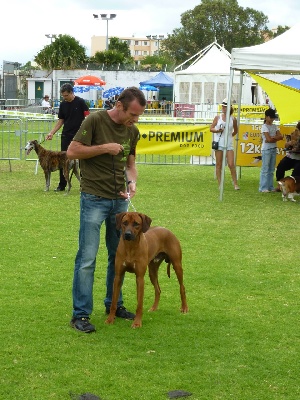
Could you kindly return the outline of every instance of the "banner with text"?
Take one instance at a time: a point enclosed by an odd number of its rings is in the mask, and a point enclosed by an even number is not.
[[[140,132],[140,139],[137,146],[137,154],[182,155],[187,155],[210,156],[211,152],[212,134],[209,130],[210,125],[195,125],[189,124],[185,125],[163,124],[143,124],[141,123],[137,125]]]
[[[236,165],[241,166],[261,166],[261,125],[254,125],[240,125],[239,130],[239,137],[237,149],[237,160]],[[294,131],[295,127],[279,126],[278,128],[283,136],[283,140],[277,142],[277,149],[276,166],[279,162],[286,154],[284,148],[287,140],[285,136],[290,134]]]

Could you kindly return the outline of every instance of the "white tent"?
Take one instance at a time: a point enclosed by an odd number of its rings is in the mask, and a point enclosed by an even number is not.
[[[300,22],[287,31],[271,40],[260,45],[241,48],[233,48],[231,55],[231,68],[234,70],[239,70],[266,73],[266,72],[273,73],[295,73],[300,71],[300,52],[298,44],[300,32]]]
[[[300,31],[300,22],[287,31],[271,40],[260,45],[241,48],[233,48],[231,54],[230,77],[228,91],[228,103],[226,120],[229,121],[230,102],[232,99],[233,87],[236,71],[240,71],[241,75],[245,71],[264,74],[269,73],[300,73],[300,50],[297,44],[299,39]],[[222,178],[220,190],[220,199],[222,199],[225,167],[225,156],[223,159],[222,174]],[[225,137],[225,141],[227,143],[228,131],[226,128]]]
[[[179,103],[216,105],[221,103],[223,99],[227,96],[228,86],[228,81],[230,74],[231,55],[215,41],[205,48],[174,69],[174,102]],[[238,102],[239,90],[239,84],[240,82],[239,73],[234,79],[232,90],[232,99]],[[243,91],[243,96],[248,97],[242,100],[243,103],[251,103],[251,80],[249,77],[247,89]]]

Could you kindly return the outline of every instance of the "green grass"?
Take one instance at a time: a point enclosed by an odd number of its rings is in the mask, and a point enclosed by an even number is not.
[[[180,301],[179,290],[174,271],[168,280],[165,267],[161,267],[159,276],[162,292],[159,310],[153,314],[147,312],[154,298],[154,292],[146,276],[143,328],[134,330],[130,328],[131,322],[118,319],[112,327],[105,324],[103,301],[105,290],[106,250],[102,236],[95,278],[93,322],[98,330],[95,334],[82,334],[68,327],[72,307],[71,290],[79,220],[79,189],[76,180],[69,196],[53,192],[58,180],[58,173],[53,173],[51,191],[44,194],[44,178],[41,169],[34,175],[35,162],[13,161],[10,173],[7,161],[0,161],[1,194],[0,219],[1,253],[0,263],[1,281],[0,295],[2,310],[0,336],[2,347],[0,362],[0,398],[12,400],[70,400],[70,393],[92,393],[104,400],[153,400],[168,399],[166,392],[177,389],[192,392],[191,400],[300,399],[299,368],[300,335],[299,330],[299,257],[297,252],[299,203],[283,203],[279,193],[258,194],[259,168],[243,168],[239,192],[233,190],[227,170],[223,203],[219,201],[219,195],[212,167],[139,165],[138,194],[133,200],[134,208],[152,217],[153,225],[162,225],[172,230],[182,240],[184,279],[190,312],[184,316],[179,313]],[[125,306],[134,312],[136,305],[135,276],[127,273],[123,289]]]

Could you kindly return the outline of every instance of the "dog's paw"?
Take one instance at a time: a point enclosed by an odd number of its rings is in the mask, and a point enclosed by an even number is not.
[[[135,319],[132,324],[131,326],[133,329],[137,328],[141,328],[142,326],[142,322],[141,320],[137,320]]]
[[[108,316],[106,320],[105,319],[105,324],[113,324],[115,319],[115,317],[113,316]]]

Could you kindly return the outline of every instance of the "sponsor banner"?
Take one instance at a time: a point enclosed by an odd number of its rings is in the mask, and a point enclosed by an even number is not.
[[[23,112],[16,110],[0,110],[0,115],[2,115],[8,117],[15,117],[32,118],[51,119],[57,119],[57,116],[49,114],[33,113],[27,112]]]
[[[140,139],[137,145],[137,154],[182,155],[187,155],[210,156],[211,154],[212,133],[209,131],[210,125],[204,125],[180,124],[176,125],[172,124],[145,124],[139,123],[138,128],[140,132]]]
[[[256,124],[250,125],[239,125],[239,135],[237,149],[236,166],[257,166],[261,167],[261,126],[263,126],[259,124],[255,125]],[[284,148],[287,140],[286,135],[290,134],[294,131],[295,127],[279,126],[279,130],[284,137],[283,140],[277,142],[277,149],[276,166],[279,162],[286,154]]]
[[[264,119],[265,117],[265,111],[270,108],[269,105],[241,105],[240,112],[240,117],[243,118]],[[238,112],[238,106],[237,104],[233,104],[232,106],[234,110],[234,115],[236,116]],[[218,106],[219,112],[221,112],[221,105]]]

